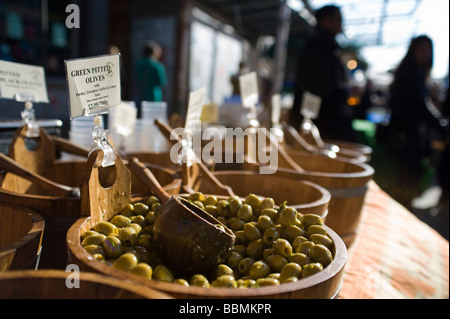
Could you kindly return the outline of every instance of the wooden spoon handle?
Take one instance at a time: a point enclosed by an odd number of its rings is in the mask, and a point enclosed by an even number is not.
[[[6,171],[14,174],[30,181],[48,190],[53,192],[56,196],[73,196],[73,189],[68,186],[59,184],[52,181],[25,168],[17,163],[12,159],[0,152],[0,168]]]
[[[290,125],[286,123],[282,123],[285,132],[289,135],[302,150],[305,150],[314,153],[317,151],[317,148],[307,142],[298,132],[295,128]]]
[[[170,198],[170,194],[167,193],[162,187],[156,178],[150,170],[142,163],[135,157],[132,157],[128,162],[128,168],[135,174],[138,179],[151,189],[160,200],[163,204]]]
[[[206,166],[203,162],[196,157],[196,164],[198,164],[201,171],[203,175],[215,188],[218,195],[235,196],[234,192],[232,190],[229,186],[222,184],[211,172]],[[155,123],[163,135],[174,145],[181,141],[181,137],[168,125],[164,123],[157,119],[156,118]],[[189,170],[184,163],[182,166],[183,174],[189,182],[190,179]]]
[[[88,157],[89,153],[89,149],[87,149],[72,142],[67,139],[55,136],[50,136],[51,139],[55,145],[55,146],[58,150],[63,151],[68,153],[85,157]]]

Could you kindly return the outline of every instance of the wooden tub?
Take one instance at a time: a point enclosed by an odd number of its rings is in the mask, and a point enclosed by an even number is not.
[[[75,275],[75,272],[58,270],[43,270],[33,271],[27,270],[25,271],[12,271],[0,273],[0,299],[169,299],[170,297],[164,293],[111,277],[94,273],[80,272]],[[68,282],[72,288],[67,287]]]
[[[4,203],[0,203],[0,272],[12,270],[35,268],[38,262],[42,244],[42,238],[44,231],[45,222],[41,215],[30,209]]]

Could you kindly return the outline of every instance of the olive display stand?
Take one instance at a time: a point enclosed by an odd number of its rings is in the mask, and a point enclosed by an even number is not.
[[[284,131],[283,129],[286,142],[285,147],[288,151],[290,149],[303,151],[312,153],[313,154],[321,154],[328,157],[327,153],[331,150],[328,148],[322,148],[317,145],[312,145],[305,140],[298,132],[295,128],[287,124],[283,124]],[[364,154],[354,149],[346,148],[341,144],[339,151],[335,153],[336,158],[348,159],[352,162],[357,163],[365,163],[369,161],[370,157],[370,151],[368,154]]]
[[[29,209],[5,203],[0,203],[0,273],[4,271],[13,270],[28,269],[35,268],[38,263],[42,242],[42,238],[44,231],[45,223],[43,217],[37,213]],[[2,284],[0,290],[4,289]]]
[[[70,276],[72,273],[60,270],[38,270],[36,271],[26,270],[20,271],[11,271],[0,273],[0,299],[171,299],[167,294],[108,276],[104,276],[100,274],[83,272],[78,273],[76,279]],[[67,282],[75,287],[68,287]]]
[[[23,178],[7,172],[0,173],[0,201],[29,208],[37,212],[43,216],[46,224],[46,230],[44,234],[42,252],[40,262],[40,268],[62,269],[66,268],[66,258],[67,254],[65,242],[65,237],[68,229],[80,216],[80,199],[76,197],[63,197],[54,195]],[[27,139],[25,135],[26,130],[23,126],[16,133],[10,146],[10,153],[15,161],[48,179],[63,185],[79,187],[81,182],[81,178],[86,166],[86,160],[72,161],[56,161],[55,156],[55,146],[52,139],[41,128],[39,138],[34,142],[35,148],[31,150],[26,147]],[[181,177],[175,172],[169,169],[145,163],[160,181],[166,191],[171,194],[178,194],[181,187]],[[132,196],[138,198],[150,192],[135,176],[132,176]]]
[[[304,172],[299,172],[284,164],[280,165],[274,175],[287,177],[295,179],[307,180],[317,184],[327,189],[331,195],[331,197],[328,207],[328,212],[326,224],[342,237],[347,246],[350,246],[358,232],[358,228],[365,197],[368,188],[368,184],[371,180],[375,170],[369,165],[364,163],[352,163],[351,161],[342,159],[334,159],[321,155],[312,154],[300,151],[288,151],[288,156],[303,168]],[[243,164],[244,169],[257,170],[261,167],[259,163],[254,164],[247,161]]]
[[[82,271],[97,272],[124,280],[128,280],[140,285],[164,292],[175,298],[225,298],[229,299],[238,298],[272,298],[321,298],[325,299],[334,298],[338,295],[343,279],[343,273],[347,258],[347,250],[343,241],[333,230],[326,226],[325,227],[334,244],[332,250],[334,259],[323,271],[293,283],[287,283],[276,286],[268,286],[251,289],[235,289],[215,288],[187,287],[172,283],[154,280],[145,280],[138,276],[118,270],[101,261],[94,260],[90,254],[84,250],[81,244],[81,236],[102,220],[108,220],[121,209],[130,198],[127,194],[129,190],[129,172],[124,170],[122,165],[116,159],[116,173],[112,175],[116,179],[111,186],[111,177],[106,176],[100,177],[99,169],[95,164],[99,160],[91,154],[87,167],[91,167],[91,170],[81,187],[82,215],[84,216],[71,226],[67,234],[67,243],[69,255],[69,262],[78,265]],[[104,181],[109,180],[108,187],[104,188],[106,183],[99,181],[99,177]]]

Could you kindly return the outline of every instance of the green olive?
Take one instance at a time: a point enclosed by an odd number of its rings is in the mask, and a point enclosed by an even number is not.
[[[103,248],[105,252],[107,257],[112,258],[118,258],[122,253],[122,244],[119,238],[114,236],[107,236],[103,244]]]
[[[262,215],[258,217],[258,222],[257,220],[258,228],[263,232],[264,232],[268,229],[274,227],[275,224],[274,223],[271,218],[267,215]]]
[[[199,201],[193,201],[192,203],[198,207],[204,210],[204,206],[203,202]]]
[[[302,266],[296,263],[290,262],[291,263],[287,263],[282,269],[280,273],[280,282],[282,283],[288,278],[293,276],[297,277],[297,278],[301,276],[302,270]]]
[[[262,258],[263,252],[266,247],[262,239],[257,239],[249,243],[246,249],[246,255],[256,260],[260,258]]]
[[[161,207],[161,203],[154,203],[151,207],[151,211],[155,212],[159,212]]]
[[[231,198],[229,201],[229,206],[228,208],[229,216],[232,217],[236,216],[237,213],[242,204],[242,202],[240,198],[236,196],[236,197]]]
[[[173,275],[169,269],[165,266],[160,264],[156,266],[153,272],[153,278],[160,281],[172,282],[174,278]]]
[[[237,284],[235,278],[231,275],[222,275],[212,282],[211,287],[220,288],[237,288]]]
[[[142,246],[137,245],[135,246],[134,247],[135,253],[139,261],[144,262],[148,264],[150,264],[152,260],[150,251],[146,248]]]
[[[261,200],[259,197],[254,194],[249,194],[245,199],[244,203],[250,205],[252,208],[252,210],[258,210],[260,208]]]
[[[316,261],[321,263],[325,267],[331,263],[333,259],[333,257],[329,249],[325,246],[321,244],[315,244],[310,250],[310,254],[312,258]]]
[[[332,239],[325,235],[319,234],[312,234],[309,238],[310,240],[316,244],[321,244],[325,246],[329,249],[333,246],[333,242]]]
[[[279,280],[278,280],[274,278],[260,278],[256,280],[256,286],[262,287],[265,286],[269,286],[278,285],[280,284]]]
[[[98,253],[93,253],[95,254],[92,254],[93,259],[99,261],[105,261],[105,259],[103,255]]]
[[[314,243],[310,241],[305,241],[301,243],[295,252],[298,253],[303,253],[307,255],[309,255],[311,247],[315,246],[314,245]]]
[[[107,236],[113,233],[118,234],[118,230],[117,226],[109,222],[105,221],[101,221],[94,226],[94,230],[98,232]]]
[[[205,199],[204,195],[202,194],[204,193],[198,192],[193,192],[195,193],[191,193],[188,197],[189,200],[193,202],[195,201],[199,201],[203,202]]]
[[[138,264],[138,260],[136,256],[132,253],[126,253],[117,258],[117,260],[113,263],[113,267],[120,270],[124,271],[128,271],[132,268],[136,266]]]
[[[249,271],[248,273],[251,278],[255,280],[259,278],[263,278],[269,275],[271,269],[269,265],[265,262],[261,260],[255,262],[250,266]]]
[[[288,258],[292,253],[292,247],[288,240],[281,238],[279,238],[273,242],[272,247],[273,248],[275,249],[276,253],[286,258]]]
[[[254,259],[249,257],[245,257],[239,262],[238,267],[239,272],[243,275],[246,275],[248,272],[251,266],[255,261]]]
[[[273,222],[274,221],[277,219],[278,215],[278,213],[276,209],[272,208],[265,208],[260,212],[260,216],[269,216]]]
[[[286,238],[287,239],[292,242],[295,238],[301,236],[305,233],[304,230],[299,227],[295,225],[291,225],[284,230],[284,234]]]
[[[234,231],[242,230],[245,223],[242,219],[235,217],[233,217],[229,219],[229,227]]]
[[[136,231],[133,227],[126,227],[119,229],[119,238],[123,244],[126,243],[130,244],[131,245],[135,245],[137,240],[137,236]]]
[[[216,275],[215,273],[216,278],[226,275],[233,276],[234,274],[233,270],[227,265],[223,264],[219,264],[216,270]]]
[[[275,249],[271,248],[266,248],[265,250],[264,248],[263,255],[263,259],[265,259],[272,255],[276,254]]]
[[[302,243],[306,241],[308,241],[309,240],[305,237],[303,236],[299,236],[295,238],[292,242],[293,251],[296,252],[298,248],[301,244]]]
[[[265,258],[265,262],[269,265],[273,272],[280,272],[282,269],[288,262],[285,258],[280,255],[276,254],[273,254]]]
[[[147,249],[148,249],[152,248],[154,244],[154,240],[152,236],[148,234],[142,234],[137,237],[137,245],[141,246]]]
[[[200,274],[195,274],[191,276],[189,283],[192,286],[197,286],[207,288],[211,287],[210,286],[210,284],[208,280],[204,275]]]
[[[216,206],[216,212],[217,216],[226,217],[227,217],[228,213],[228,209],[229,203],[225,200],[219,200]]]
[[[130,218],[133,224],[134,223],[135,223],[141,226],[141,227],[145,227],[147,224],[145,217],[142,215],[138,215],[134,216],[131,216]]]
[[[237,280],[237,287],[240,288],[252,288],[256,287],[256,281],[252,279],[248,278],[246,279],[242,279],[242,278]]]
[[[136,215],[141,215],[145,216],[150,210],[150,209],[146,204],[139,202],[141,203],[138,203],[134,204],[134,211]]]
[[[211,215],[215,217],[217,216],[216,207],[217,206],[211,205],[206,205],[204,208],[205,211]]]
[[[120,214],[126,217],[130,217],[134,215],[134,208],[133,204],[129,203],[120,211]]]
[[[298,277],[294,276],[290,277],[289,277],[283,280],[282,283],[287,283],[296,282],[298,281]]]
[[[131,223],[130,223],[128,227],[131,227],[135,229],[137,235],[139,236],[141,234],[142,230],[142,226],[141,226],[138,224],[133,222]]]
[[[318,263],[311,263],[306,265],[305,265],[301,268],[303,268],[301,277],[304,278],[310,276],[323,270],[323,268],[322,264]]]
[[[243,229],[244,233],[246,237],[249,241],[253,241],[262,237],[261,232],[257,226],[256,227],[255,223],[249,222],[244,224]]]
[[[100,254],[104,256],[105,254],[105,252],[102,246],[101,245],[97,245],[91,244],[92,245],[88,245],[84,247],[83,247],[88,253],[92,255],[96,254]]]
[[[279,280],[280,280],[280,273],[271,273],[266,277],[269,278],[273,278]]]
[[[234,250],[244,256],[246,253],[246,246],[244,245],[240,245],[238,244],[234,246]]]
[[[327,231],[323,226],[319,225],[312,225],[308,227],[306,235],[309,237],[313,234],[319,234],[326,235],[327,233]]]
[[[236,216],[245,222],[247,222],[251,220],[253,216],[252,207],[248,204],[243,204],[241,206],[237,212]]]
[[[314,214],[306,214],[301,216],[301,222],[305,230],[308,230],[309,226],[313,225],[317,225],[322,226],[323,224],[322,218],[318,215]]]
[[[158,198],[155,196],[153,195],[151,196],[147,199],[146,204],[149,207],[151,207],[153,204],[158,203],[160,202]]]
[[[81,245],[84,247],[88,245],[92,245],[92,244],[101,246],[106,238],[106,236],[102,234],[98,233],[96,233],[92,235],[87,237],[82,241]]]
[[[297,212],[294,208],[290,207],[286,207],[286,208],[282,210],[278,217],[277,222],[279,224],[283,226],[284,227],[288,227],[294,224],[296,220]]]
[[[180,278],[178,278],[173,281],[176,284],[181,285],[187,287],[189,287],[189,284],[187,280]]]
[[[145,220],[148,225],[153,225],[156,219],[157,215],[155,211],[149,211],[145,216]]]
[[[301,266],[303,266],[311,262],[311,258],[307,255],[303,253],[294,253],[289,257],[289,261],[292,262],[299,264]]]
[[[275,228],[270,228],[266,230],[263,235],[263,242],[267,245],[272,245],[274,241],[281,237],[281,235],[280,231]]]
[[[92,235],[95,235],[100,233],[94,230],[89,230],[85,232],[81,237],[81,241],[82,241],[86,238]]]
[[[151,266],[146,263],[143,262],[139,263],[130,269],[129,272],[136,275],[140,276],[144,278],[151,279],[152,277],[153,271]]]
[[[204,204],[206,206],[210,205],[214,206],[217,205],[218,201],[217,197],[215,195],[211,195],[206,198],[205,197]]]
[[[235,243],[238,244],[246,244],[248,241],[243,230],[239,230],[234,232],[236,239]]]
[[[271,198],[267,197],[262,200],[259,207],[260,211],[262,211],[267,208],[274,208],[275,206],[275,202],[273,198]]]
[[[227,265],[231,267],[236,269],[238,266],[241,260],[244,258],[243,255],[235,251],[234,251],[232,252],[231,252],[226,261]]]

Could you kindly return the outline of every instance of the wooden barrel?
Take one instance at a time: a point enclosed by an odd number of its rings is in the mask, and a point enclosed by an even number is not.
[[[129,282],[95,273],[80,272],[76,274],[71,271],[67,272],[62,270],[41,270],[35,271],[25,270],[23,271],[11,271],[0,273],[0,298],[3,299],[167,299],[171,298],[166,294],[146,287],[139,286]]]
[[[30,209],[4,203],[0,203],[0,272],[12,270],[35,268],[38,262],[40,252],[41,248],[45,222],[41,215]],[[0,290],[4,290],[3,285]]]
[[[340,148],[348,150],[362,154],[367,157],[370,158],[371,155],[373,150],[370,146],[358,143],[352,142],[343,141],[335,140],[324,140],[325,145],[329,145],[331,144],[339,146]]]
[[[112,267],[101,261],[93,260],[90,254],[84,250],[80,243],[80,239],[83,234],[94,226],[92,219],[88,217],[84,217],[79,219],[69,230],[67,234],[67,242],[69,254],[69,262],[78,265],[82,271],[92,271],[101,273],[118,279],[131,281],[143,286],[158,290],[166,293],[175,298],[188,298],[193,299],[216,298],[237,299],[248,298],[252,299],[259,298],[282,299],[280,298],[307,299],[325,299],[336,298],[340,290],[343,278],[343,273],[347,257],[347,250],[343,241],[333,230],[326,226],[327,231],[334,243],[332,251],[334,258],[332,262],[322,271],[309,277],[297,281],[292,283],[286,283],[276,286],[268,286],[256,288],[243,289],[223,288],[206,288],[190,286],[188,287],[173,283],[154,280],[144,280],[136,275],[124,272]]]
[[[286,201],[289,206],[297,209],[300,213],[304,214],[311,213],[319,215],[325,220],[328,210],[328,206],[331,196],[326,189],[314,183],[303,180],[297,180],[287,177],[265,174],[265,175],[252,171],[237,171],[217,171],[213,173],[221,183],[231,187],[234,193],[240,197],[244,197],[252,193],[261,196],[273,198],[275,202],[279,205]],[[198,178],[194,185],[194,190],[202,192],[206,194],[213,192],[214,188],[206,179]]]
[[[26,183],[5,183],[5,174],[0,174],[0,201],[14,204],[29,208],[36,211],[44,217],[46,225],[46,230],[43,240],[43,246],[40,263],[40,267],[45,268],[63,269],[66,265],[66,258],[67,254],[65,242],[65,237],[68,229],[80,216],[81,207],[79,199],[74,197],[63,197],[51,196],[45,190],[41,190],[36,187],[29,189]],[[54,169],[44,176],[54,181],[68,186],[79,187],[86,163],[85,161],[63,161],[54,163]],[[166,191],[171,194],[178,194],[181,187],[181,178],[172,170],[151,164],[146,164],[160,181]],[[139,197],[144,193],[150,193],[143,184],[134,177],[132,177],[132,186],[133,196]],[[21,179],[9,179],[19,181]]]
[[[327,189],[331,195],[326,222],[327,225],[339,234],[348,247],[351,245],[357,233],[365,197],[368,188],[368,184],[374,173],[374,169],[369,165],[365,163],[353,163],[350,161],[342,159],[334,159],[321,155],[317,155],[299,151],[290,151],[288,156],[305,170],[304,172],[298,172],[289,167],[285,166],[278,167],[275,175],[311,181]],[[243,165],[244,169],[258,170],[260,165],[245,162]],[[284,165],[282,161],[280,164]]]

